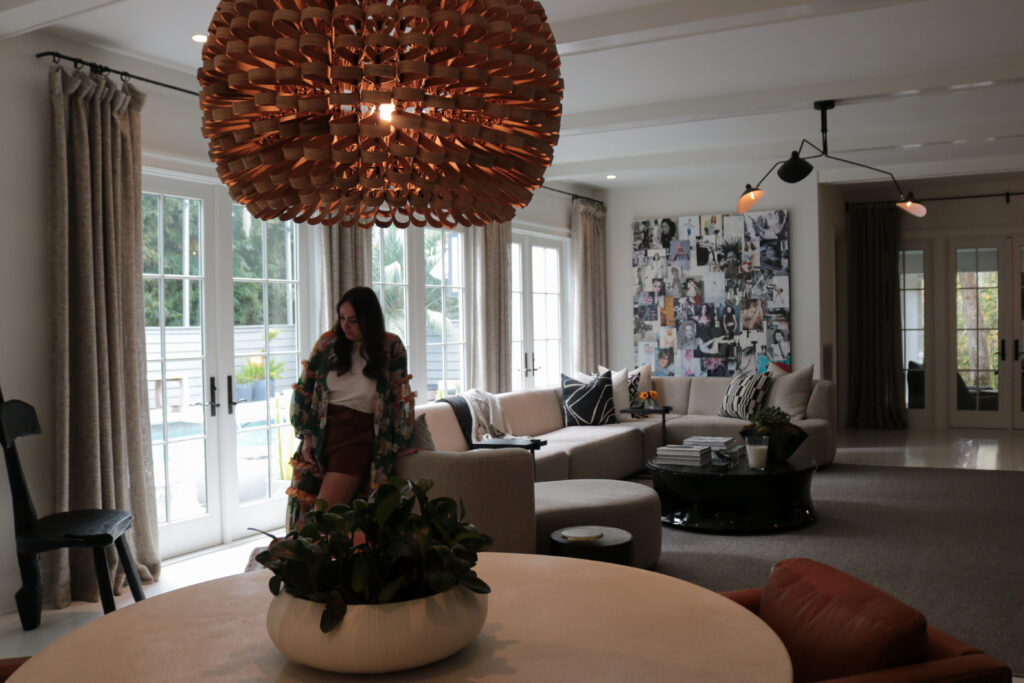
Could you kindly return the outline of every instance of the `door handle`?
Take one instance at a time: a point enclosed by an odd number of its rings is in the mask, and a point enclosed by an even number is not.
[[[524,372],[524,376],[527,377],[530,375],[531,371],[529,360],[529,356],[527,352],[524,352],[524,358],[523,362]]]
[[[228,414],[234,414],[234,406],[235,406],[243,402],[248,402],[248,399],[241,399],[237,401],[234,400],[233,381],[233,375],[226,375],[227,385],[227,406]]]
[[[1020,340],[1015,338],[1014,343],[1014,361],[1020,360]]]
[[[1000,340],[1000,360],[1005,362],[1006,358],[1006,342],[1005,338]]]
[[[189,404],[192,406],[210,406],[210,417],[216,417],[216,409],[221,405],[216,402],[216,382],[215,377],[211,376],[209,379],[209,383],[210,401],[206,402],[196,403]]]

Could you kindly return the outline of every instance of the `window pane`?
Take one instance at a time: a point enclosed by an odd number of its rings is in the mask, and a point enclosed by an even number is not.
[[[435,343],[439,343],[443,341],[443,333],[442,329],[443,323],[442,303],[441,290],[439,287],[427,287],[425,291],[426,327],[426,341],[428,344]]]
[[[451,342],[459,342],[463,341],[462,311],[462,301],[463,293],[461,289],[447,289],[445,301],[445,319],[446,341]]]
[[[160,292],[160,281],[152,278],[146,278],[143,283],[144,289],[144,299],[145,327],[159,327],[161,319]],[[152,355],[152,352],[147,346],[147,353]]]
[[[295,319],[295,312],[294,307],[296,300],[295,284],[290,283],[267,283],[268,325],[288,325],[293,323]]]
[[[294,260],[297,251],[293,248],[293,242],[295,238],[295,225],[290,221],[273,220],[265,223],[267,234],[267,277],[273,279],[296,279]]]
[[[263,325],[263,285],[258,282],[235,282],[234,283],[234,325]]]
[[[143,271],[148,274],[156,274],[160,273],[159,242],[159,221],[160,199],[158,195],[152,194],[143,194],[142,203],[143,218],[142,229]]]
[[[169,501],[169,522],[199,515],[207,512],[207,490],[205,441],[201,439],[188,439],[167,444],[167,493]]]
[[[429,286],[442,284],[444,280],[442,253],[443,240],[441,231],[436,229],[424,229],[424,262],[425,284]]]
[[[445,261],[446,284],[453,287],[464,287],[464,237],[461,233],[449,232],[445,233],[448,246]]]
[[[252,502],[266,498],[269,494],[268,457],[268,444],[267,433],[265,429],[258,428],[250,430],[240,430],[236,435],[236,451],[238,474],[238,503],[243,504]]]
[[[522,294],[517,292],[512,293],[511,308],[511,339],[515,342],[520,342],[523,338],[523,327]]]
[[[404,232],[397,230],[379,230],[382,251],[381,255],[382,282],[402,284],[406,283],[406,244]]]
[[[235,204],[232,211],[233,229],[233,275],[237,278],[263,278],[263,221],[256,219],[243,207]]]
[[[399,336],[408,344],[405,286],[384,285],[379,293],[386,323],[387,330]]]
[[[182,198],[174,197],[164,197],[163,206],[163,272],[167,274],[181,275],[185,273],[185,262],[183,258],[185,247],[183,243],[187,235],[184,229],[184,207],[186,203]]]
[[[183,280],[175,278],[166,278],[162,283],[164,290],[163,304],[164,322],[165,326],[170,327],[181,327],[183,323],[183,317],[185,310],[183,295]]]
[[[200,249],[201,202],[197,200],[192,199],[190,200],[185,200],[185,210],[187,214],[187,218],[186,223],[188,227],[188,252],[189,256],[188,260],[189,266],[186,274],[194,275],[201,274]]]
[[[522,275],[521,270],[522,266],[521,247],[519,243],[513,242],[511,246],[511,287],[514,292],[522,291]]]

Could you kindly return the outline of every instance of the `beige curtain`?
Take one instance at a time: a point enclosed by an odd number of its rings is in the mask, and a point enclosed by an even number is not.
[[[319,313],[321,330],[326,330],[333,326],[336,316],[335,306],[345,292],[353,286],[372,286],[372,230],[378,228],[345,228],[334,226],[320,226],[322,274],[320,281]]]
[[[492,223],[483,227],[470,228],[473,253],[471,261],[471,284],[472,310],[470,335],[469,374],[471,387],[494,393],[510,391],[511,384],[511,223]]]
[[[850,347],[848,425],[855,428],[905,429],[907,425],[902,363],[901,318],[898,264],[900,239],[899,226],[899,209],[890,204],[852,205],[849,220],[848,260]]]
[[[143,581],[157,579],[160,568],[147,390],[142,282],[142,244],[140,112],[145,96],[128,84],[118,89],[108,79],[77,71],[69,74],[55,65],[50,72],[51,112],[49,226],[51,241],[51,275],[52,365],[46,374],[56,396],[52,428],[55,434],[55,511],[89,508],[123,509],[134,513],[134,527],[127,537]],[[66,606],[72,600],[99,600],[90,550],[49,552],[53,562],[52,587],[57,606]],[[115,591],[123,586],[123,571],[114,552],[108,553],[108,564],[116,570]]]
[[[574,332],[577,371],[595,372],[599,364],[608,365],[608,336],[605,231],[606,211],[604,206],[597,202],[581,198],[573,198],[571,210],[571,242],[573,277],[573,299],[575,315]]]

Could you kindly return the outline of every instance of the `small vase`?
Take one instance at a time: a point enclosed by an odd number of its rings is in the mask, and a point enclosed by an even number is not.
[[[656,404],[654,399],[645,399],[642,404],[642,408],[648,410],[652,410],[657,408]]]
[[[487,616],[487,595],[474,593],[461,585],[443,593],[408,601],[384,604],[350,605],[340,624],[328,633],[321,632],[319,624],[324,604],[293,596],[284,591],[273,598],[267,616],[267,630],[272,641],[289,660],[318,669],[343,673],[380,673],[410,669],[428,664],[452,655],[470,643],[481,630]]]

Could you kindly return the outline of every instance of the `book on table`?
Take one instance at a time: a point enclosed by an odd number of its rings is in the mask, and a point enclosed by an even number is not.
[[[737,438],[730,436],[692,436],[687,438],[683,441],[683,445],[692,446],[705,446],[709,447],[713,450],[720,450],[729,448],[738,444]]]
[[[658,448],[656,452],[656,458],[659,463],[671,465],[687,465],[700,466],[705,465],[711,462],[711,450],[708,446],[700,447],[696,447],[680,445],[666,445]]]

